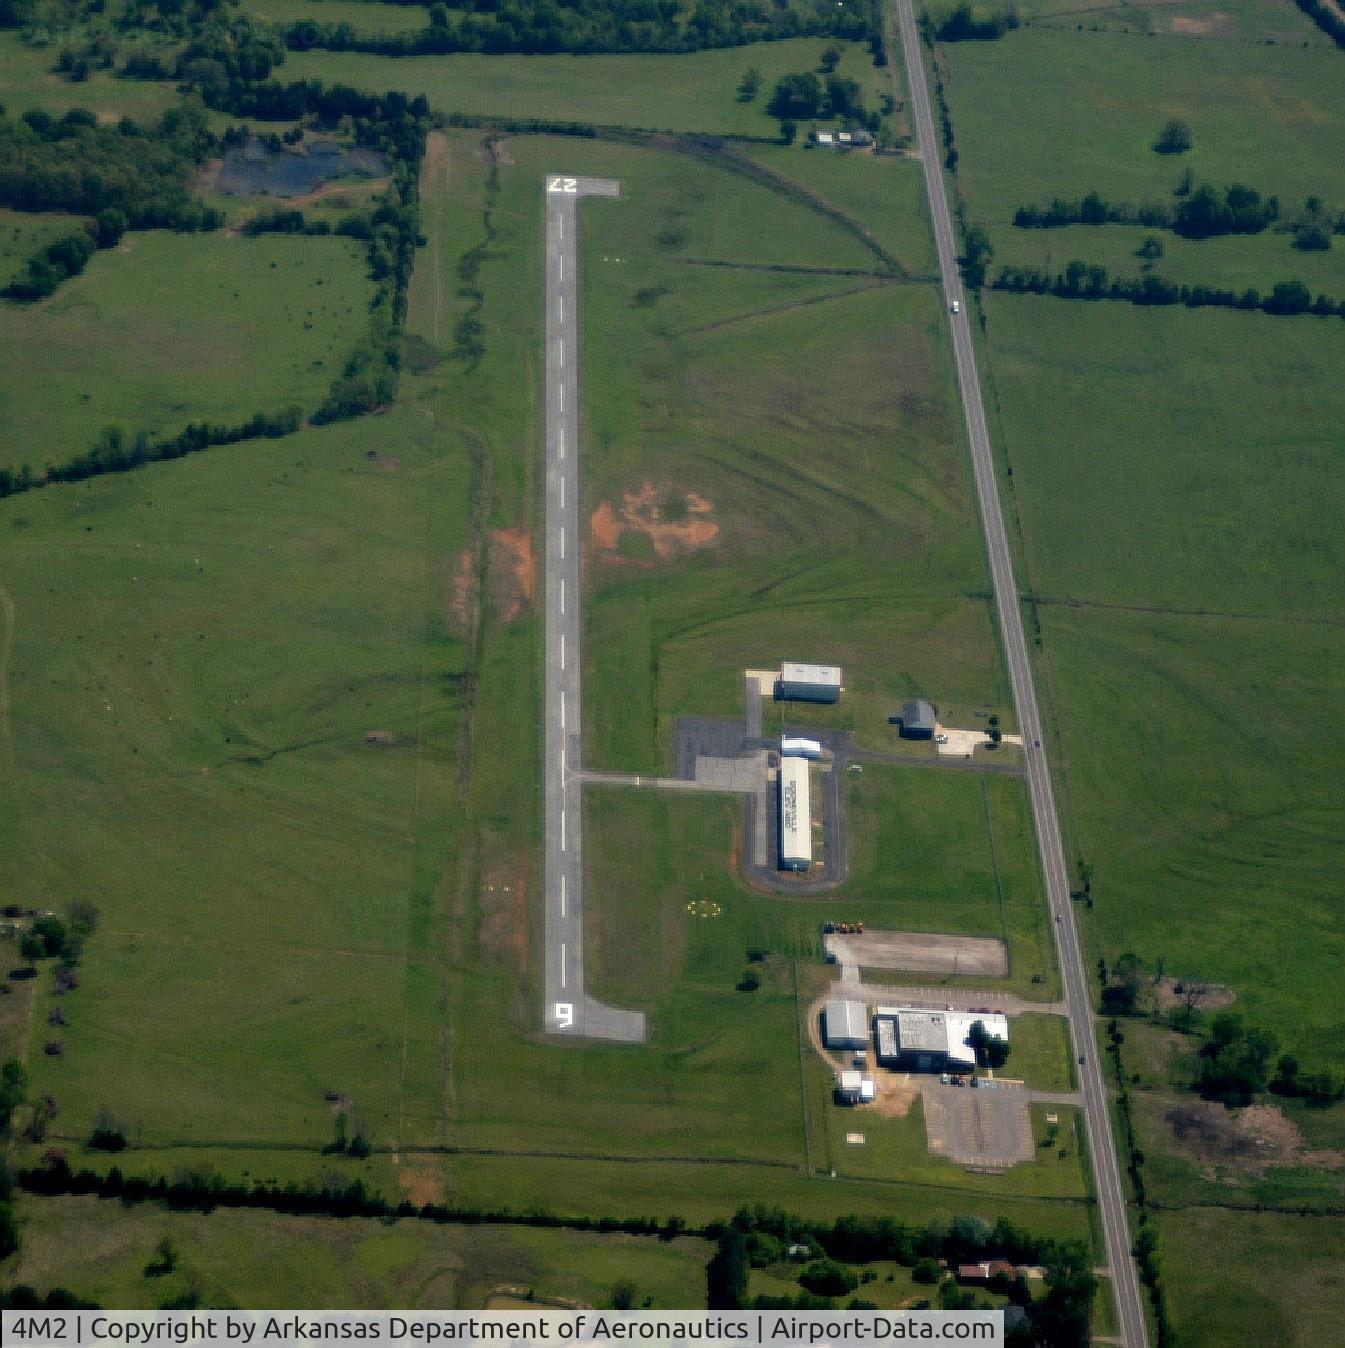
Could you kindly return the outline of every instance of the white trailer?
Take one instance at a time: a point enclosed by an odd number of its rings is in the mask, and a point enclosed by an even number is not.
[[[810,769],[808,759],[790,756],[782,758],[779,773],[779,869],[800,872],[808,870],[812,863],[812,838],[810,804]]]

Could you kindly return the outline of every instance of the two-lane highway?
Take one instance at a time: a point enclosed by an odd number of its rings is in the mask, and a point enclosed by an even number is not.
[[[1124,1342],[1130,1348],[1146,1348],[1147,1328],[1136,1266],[1132,1257],[1124,1195],[1110,1117],[1108,1097],[1097,1048],[1090,982],[1069,892],[1063,844],[1043,740],[1042,728],[1004,523],[976,363],[969,315],[957,265],[955,236],[940,166],[940,157],[911,0],[896,0],[907,78],[947,306],[960,310],[951,317],[957,370],[995,596],[1020,729],[1025,741],[1030,792],[1075,1052],[1080,1061],[1079,1071],[1098,1205]]]
[[[578,201],[586,195],[617,197],[620,185],[614,181],[552,174],[546,176],[545,461],[546,466],[545,525],[544,852],[545,925],[544,1024],[550,1033],[631,1042],[644,1041],[644,1015],[607,1006],[585,994],[581,745],[582,741],[580,541],[578,253],[577,249]]]

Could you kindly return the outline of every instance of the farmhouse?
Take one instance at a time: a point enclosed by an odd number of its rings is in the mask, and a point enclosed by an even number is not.
[[[936,710],[929,701],[922,699],[911,699],[904,704],[898,719],[900,723],[899,737],[907,739],[930,739],[934,736],[936,728]]]
[[[841,671],[840,667],[790,662],[784,662],[774,691],[777,699],[825,703],[839,702],[841,691]]]
[[[779,798],[779,865],[782,870],[807,871],[812,863],[812,842],[809,761],[803,757],[790,756],[781,759],[778,784]]]
[[[898,1070],[923,1072],[970,1071],[975,1067],[975,1052],[966,1041],[973,1025],[980,1021],[990,1036],[1009,1041],[1007,1018],[1000,1014],[886,1007],[875,1009],[874,1030],[879,1061],[883,1066]]]
[[[869,1031],[865,1006],[857,1001],[836,998],[826,1001],[822,1015],[822,1024],[824,1044],[829,1049],[867,1049],[869,1042]]]

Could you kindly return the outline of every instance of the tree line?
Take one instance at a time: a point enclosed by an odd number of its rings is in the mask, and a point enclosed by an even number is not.
[[[986,41],[998,39],[1021,26],[1017,5],[1010,5],[994,11],[977,11],[968,3],[960,3],[952,10],[940,16],[933,15],[927,10],[921,14],[921,25],[928,41],[931,34],[934,39],[944,42],[953,42],[975,40]]]
[[[689,11],[675,0],[576,0],[562,5],[550,0],[489,0],[470,6],[430,5],[426,28],[411,33],[361,32],[348,23],[295,22],[284,30],[285,45],[295,50],[323,49],[365,52],[395,57],[466,52],[490,54],[681,53],[807,36],[828,36],[871,43],[877,55],[883,44],[881,10],[877,0],[854,0],[844,5],[818,3],[805,5],[755,3],[751,0],[699,0]]]
[[[1207,183],[1183,193],[1175,205],[1152,203],[1136,207],[1128,203],[1107,201],[1096,190],[1077,200],[1056,198],[1047,206],[1022,205],[1016,210],[1013,223],[1016,227],[1045,229],[1074,225],[1135,224],[1170,230],[1185,238],[1199,239],[1232,234],[1253,234],[1262,232],[1281,218],[1278,196],[1265,196],[1244,184],[1232,184],[1220,190]]]
[[[1198,284],[1178,284],[1151,273],[1131,278],[1111,277],[1106,266],[1073,260],[1059,273],[1032,266],[1004,266],[991,282],[991,289],[1017,293],[1047,294],[1066,299],[1125,301],[1136,305],[1228,308],[1280,316],[1307,315],[1345,317],[1345,303],[1320,293],[1315,297],[1301,281],[1287,280],[1276,283],[1268,295],[1250,287],[1240,291]]]

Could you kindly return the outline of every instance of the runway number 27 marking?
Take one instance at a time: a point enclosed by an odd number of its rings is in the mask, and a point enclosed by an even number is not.
[[[562,193],[577,194],[577,179],[573,177],[550,177],[547,183],[547,191],[554,193],[558,192]]]
[[[572,1027],[574,1022],[574,1011],[573,1004],[557,1002],[554,1009],[558,1029],[566,1029]]]

